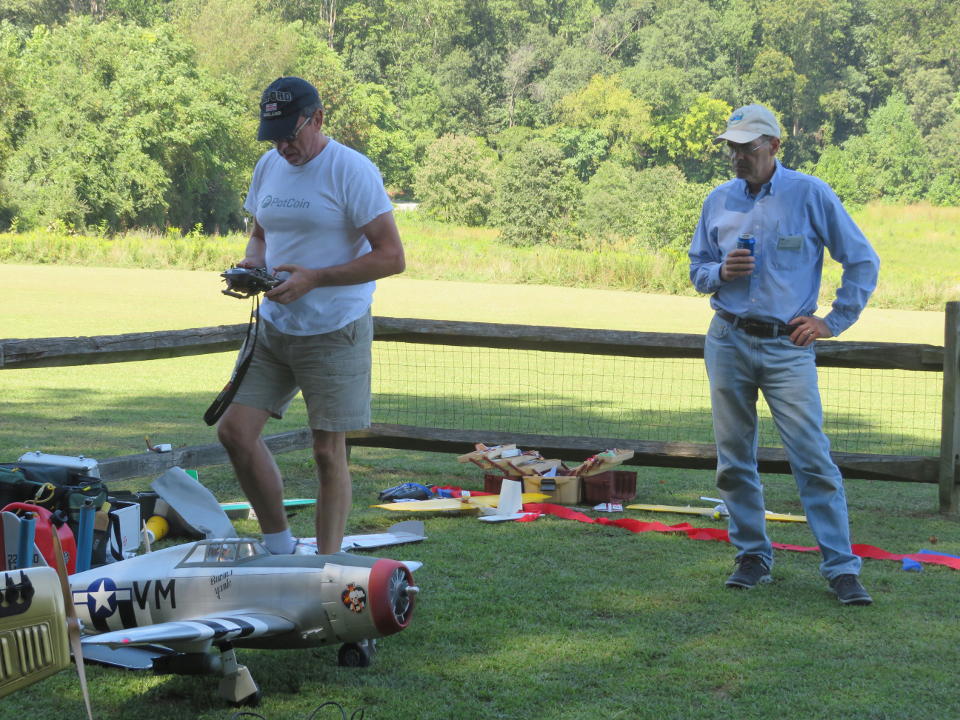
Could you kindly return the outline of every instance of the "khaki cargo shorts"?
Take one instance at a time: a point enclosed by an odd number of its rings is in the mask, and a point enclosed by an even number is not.
[[[233,402],[267,411],[275,418],[281,418],[298,391],[302,392],[307,408],[310,428],[334,432],[362,429],[370,426],[371,380],[371,351],[373,332],[372,318],[370,312],[341,328],[326,334],[299,336],[282,333],[268,322],[260,320],[254,356]]]

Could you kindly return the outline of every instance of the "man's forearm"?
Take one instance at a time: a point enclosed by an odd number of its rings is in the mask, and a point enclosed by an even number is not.
[[[405,268],[405,262],[402,250],[398,251],[391,249],[382,248],[373,251],[356,259],[344,264],[311,270],[317,287],[361,284],[403,272]]]
[[[266,246],[265,240],[263,236],[252,232],[247,244],[244,259],[247,264],[252,264],[257,267],[261,267],[265,266]]]

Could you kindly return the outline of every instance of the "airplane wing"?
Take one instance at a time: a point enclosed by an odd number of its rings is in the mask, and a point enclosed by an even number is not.
[[[83,636],[83,644],[105,645],[112,648],[151,644],[167,646],[185,652],[203,651],[213,643],[283,634],[295,630],[294,623],[283,617],[262,613],[229,613],[218,615],[211,615],[190,620],[173,621],[120,630],[95,635]]]
[[[485,507],[496,507],[499,501],[499,495],[474,495],[467,499],[455,498],[440,498],[397,502],[378,504],[371,506],[393,511],[410,512],[424,511],[431,512],[476,512]],[[542,502],[550,499],[550,496],[542,493],[522,493],[520,501],[524,504],[529,503]]]

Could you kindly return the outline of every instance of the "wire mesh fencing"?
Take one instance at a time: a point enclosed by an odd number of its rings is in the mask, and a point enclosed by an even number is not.
[[[648,358],[579,354],[573,346],[570,352],[519,350],[377,341],[374,345],[373,418],[375,422],[447,429],[507,432],[574,437],[622,438],[648,441],[713,443],[708,382],[702,358]],[[842,452],[931,456],[939,453],[942,392],[942,374],[931,372],[828,367],[819,369],[825,428],[835,450]],[[781,441],[762,397],[758,404],[761,447],[779,447]]]

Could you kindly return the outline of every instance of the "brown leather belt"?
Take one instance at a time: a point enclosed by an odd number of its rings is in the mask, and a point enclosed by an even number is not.
[[[716,309],[717,315],[737,328],[753,336],[773,338],[778,336],[791,334],[796,328],[795,326],[776,323],[769,323],[737,316],[724,310]]]

